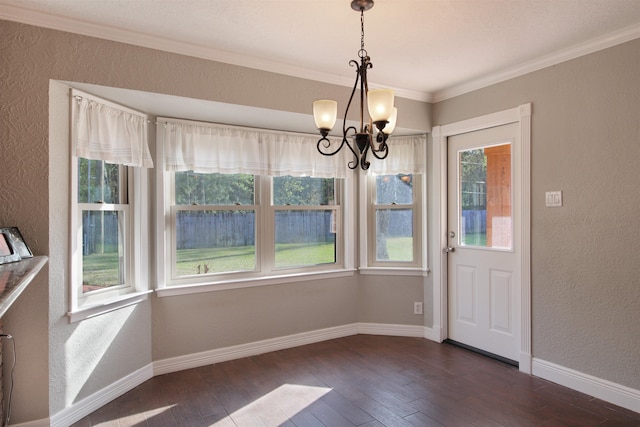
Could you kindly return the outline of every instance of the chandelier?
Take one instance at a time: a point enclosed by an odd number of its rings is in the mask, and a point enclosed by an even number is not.
[[[372,8],[374,4],[373,0],[352,0],[351,5],[352,9],[360,12],[361,30],[361,46],[358,52],[359,62],[355,60],[350,60],[348,65],[356,67],[356,79],[344,115],[342,134],[342,142],[334,148],[327,137],[334,126],[337,116],[337,102],[333,100],[317,100],[313,102],[313,112],[316,125],[322,137],[317,144],[318,151],[323,155],[332,156],[336,154],[346,145],[353,154],[356,159],[348,163],[349,168],[355,169],[359,166],[364,170],[369,169],[370,163],[367,159],[367,155],[370,151],[377,159],[386,159],[388,152],[387,139],[396,126],[397,110],[394,106],[394,92],[389,89],[379,89],[369,90],[367,79],[367,69],[373,67],[368,54],[364,47],[364,12]],[[359,129],[354,126],[347,127],[346,117],[359,84],[360,92],[360,122]],[[364,111],[365,99],[368,108],[369,118],[368,124],[364,120]],[[349,144],[348,137],[353,138],[354,144]],[[358,152],[353,148],[357,146]]]

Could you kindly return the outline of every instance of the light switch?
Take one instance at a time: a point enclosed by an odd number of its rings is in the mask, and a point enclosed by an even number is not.
[[[545,193],[546,199],[546,207],[561,207],[562,205],[562,191],[549,191]]]

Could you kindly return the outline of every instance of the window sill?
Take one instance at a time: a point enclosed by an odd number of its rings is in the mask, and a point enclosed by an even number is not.
[[[386,267],[363,267],[359,269],[360,274],[367,275],[380,275],[403,276],[427,277],[430,271],[429,269],[419,268]]]
[[[109,299],[107,302],[79,308],[78,310],[67,313],[70,323],[73,323],[114,311],[124,307],[140,303],[148,299],[148,294],[153,291],[143,291],[124,295],[114,299]]]
[[[352,276],[356,273],[354,269],[344,269],[340,270],[332,270],[320,272],[295,274],[265,277],[261,278],[251,278],[228,281],[215,282],[202,284],[174,285],[167,287],[156,289],[157,297],[163,297],[199,293],[215,291],[228,290],[252,287],[299,282],[303,282],[322,279],[327,279]]]

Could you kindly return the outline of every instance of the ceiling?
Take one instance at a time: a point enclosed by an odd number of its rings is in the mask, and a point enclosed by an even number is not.
[[[365,47],[374,66],[369,72],[370,86],[395,88],[399,96],[424,101],[437,101],[618,43],[640,37],[640,0],[375,0],[375,7],[365,13]],[[0,18],[207,58],[229,63],[333,83],[352,85],[356,71],[347,64],[356,57],[360,46],[360,14],[351,9],[350,0],[0,0]]]

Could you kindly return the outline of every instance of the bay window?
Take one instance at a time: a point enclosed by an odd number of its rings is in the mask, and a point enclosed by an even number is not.
[[[425,217],[425,136],[393,137],[391,155],[383,161],[372,162],[370,171],[353,172],[346,165],[353,159],[346,149],[331,158],[317,154],[317,136],[164,118],[156,119],[156,193],[150,197],[146,168],[153,167],[147,143],[148,116],[73,89],[72,94],[71,201],[71,276],[70,315],[73,322],[125,304],[120,302],[149,291],[150,242],[156,241],[156,286],[159,296],[342,276],[354,274],[356,253],[360,255],[360,271],[422,270],[426,268],[424,243]],[[149,239],[150,219],[147,200],[155,200],[155,239]],[[356,215],[355,197],[359,193],[360,215]],[[340,144],[342,140],[329,138],[329,144]]]

